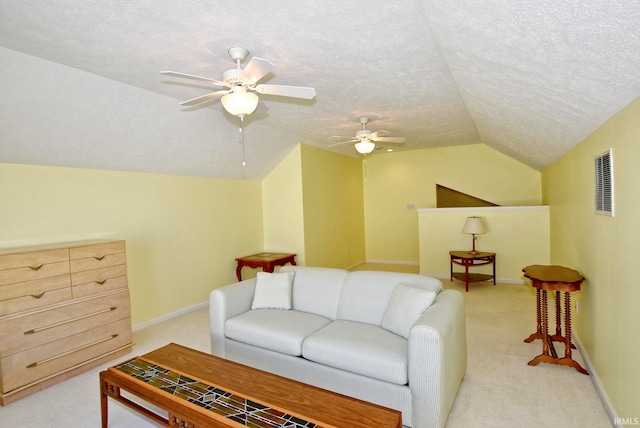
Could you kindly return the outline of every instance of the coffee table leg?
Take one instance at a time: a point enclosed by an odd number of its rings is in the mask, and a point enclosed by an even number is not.
[[[102,428],[108,428],[108,396],[106,391],[108,387],[108,383],[104,380],[102,374],[100,376],[100,384],[101,388],[100,393],[101,418],[101,424]]]

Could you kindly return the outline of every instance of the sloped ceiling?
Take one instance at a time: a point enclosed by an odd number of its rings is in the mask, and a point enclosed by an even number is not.
[[[227,1],[109,0],[80,2],[73,0],[0,0],[0,111],[0,161],[237,178],[261,178],[298,142],[327,149],[334,135],[352,136],[360,127],[359,116],[374,116],[370,130],[384,129],[407,140],[398,150],[411,150],[481,142],[538,170],[545,168],[640,94],[640,4],[639,0],[405,1]],[[246,47],[251,54],[272,61],[277,67],[260,83],[312,86],[318,90],[316,100],[305,101],[262,95],[260,109],[244,121],[246,167],[242,165],[237,119],[224,111],[218,99],[187,109],[177,103],[216,90],[205,84],[160,76],[162,69],[221,79],[223,70],[235,67],[226,50],[235,46]],[[356,156],[352,146],[337,149],[342,153]]]

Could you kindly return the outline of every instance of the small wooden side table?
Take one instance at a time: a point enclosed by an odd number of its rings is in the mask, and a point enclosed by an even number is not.
[[[492,280],[494,286],[496,283],[496,267],[495,263],[496,257],[496,253],[488,252],[478,252],[474,254],[468,251],[450,251],[450,278],[451,282],[454,278],[465,282],[466,291],[469,292],[469,282],[478,282]],[[493,264],[493,274],[469,273],[469,267],[486,265],[489,264]],[[464,272],[454,272],[453,269],[454,264],[464,266],[465,270]]]
[[[282,266],[287,263],[291,263],[291,265],[296,265],[295,258],[296,254],[280,253],[273,253],[265,252],[234,259],[237,261],[236,274],[238,281],[242,281],[241,271],[242,267],[247,266],[253,268],[262,267],[263,271],[270,273],[274,271],[275,266]]]
[[[575,368],[579,373],[589,374],[579,363],[572,359],[572,353],[571,349],[576,347],[571,343],[571,317],[570,292],[580,290],[580,284],[584,281],[584,277],[576,271],[562,266],[531,265],[523,268],[524,276],[531,280],[532,286],[536,288],[537,300],[537,330],[523,341],[529,343],[536,339],[542,339],[543,344],[542,353],[529,362],[528,365],[534,366],[542,362],[559,365],[564,365]],[[548,313],[547,294],[548,290],[556,293],[556,331],[554,335],[548,335]],[[565,354],[563,358],[558,357],[552,341],[565,342]],[[561,335],[561,292],[564,292],[564,313],[565,335]]]

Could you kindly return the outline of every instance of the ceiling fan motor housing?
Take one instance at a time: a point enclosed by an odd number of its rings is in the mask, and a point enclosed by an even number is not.
[[[372,134],[372,131],[368,129],[363,129],[356,132],[356,137],[360,139],[366,138],[367,137]]]
[[[242,78],[243,69],[233,68],[235,69],[229,69],[223,72],[223,81],[231,86],[239,84],[245,84],[249,83]]]
[[[228,50],[228,52],[231,57],[236,63],[237,67],[233,69],[229,69],[223,72],[223,81],[230,86],[243,85],[250,83],[246,81],[246,79],[242,78],[243,71],[240,67],[240,65],[247,57],[249,53],[247,49],[240,47],[233,47]]]

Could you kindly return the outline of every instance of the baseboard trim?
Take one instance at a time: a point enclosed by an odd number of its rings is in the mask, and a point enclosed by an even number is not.
[[[496,282],[502,284],[516,284],[521,285],[526,283],[527,282],[520,279],[516,279],[502,278],[498,277],[497,279],[496,277]],[[421,274],[444,280],[450,280],[450,275],[449,273],[443,274],[436,274],[420,272]]]
[[[362,261],[348,267],[344,268],[346,270],[351,270],[356,268],[362,265],[366,264],[366,262],[364,261]]]
[[[589,373],[596,390],[604,406],[606,411],[611,419],[612,425],[616,428],[624,428],[624,425],[615,422],[620,420],[614,407],[610,400],[606,391],[600,380],[598,375],[590,359],[588,354],[584,348],[578,335],[574,332],[572,332],[572,339],[586,366],[586,369]]]
[[[132,326],[132,331],[135,332],[158,324],[171,319],[187,314],[194,311],[202,309],[208,307],[209,302],[205,301],[192,306],[187,307],[174,312],[169,313],[153,319]]]
[[[364,263],[379,264],[383,264],[402,265],[419,266],[419,262],[407,261],[384,260],[371,260],[367,259]]]

